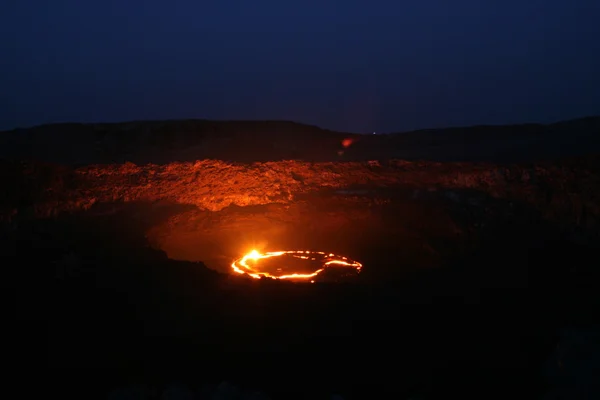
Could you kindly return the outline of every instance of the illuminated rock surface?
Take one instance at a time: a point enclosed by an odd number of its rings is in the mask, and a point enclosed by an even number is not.
[[[407,265],[436,266],[444,259],[455,256],[484,232],[499,223],[538,217],[552,224],[574,240],[586,243],[597,240],[600,211],[600,179],[598,158],[589,157],[546,164],[501,166],[489,164],[389,162],[313,163],[290,161],[258,163],[247,165],[205,160],[196,162],[138,166],[133,164],[88,166],[75,169],[31,164],[5,163],[0,170],[13,189],[4,193],[0,215],[6,227],[18,226],[19,221],[69,213],[87,212],[98,216],[114,214],[127,205],[145,205],[137,218],[143,218],[148,239],[155,246],[166,251],[171,258],[204,262],[221,272],[227,271],[232,260],[258,246],[264,249],[311,249],[322,250],[363,260],[361,249],[380,247],[382,259],[393,251],[397,261]],[[165,219],[158,217],[162,209],[176,205],[186,207]]]

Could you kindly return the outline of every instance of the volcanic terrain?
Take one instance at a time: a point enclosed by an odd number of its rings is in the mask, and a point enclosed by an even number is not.
[[[3,252],[14,287],[22,335],[31,341],[26,354],[56,370],[89,367],[111,372],[105,389],[132,374],[147,380],[189,379],[196,362],[212,365],[203,381],[227,379],[289,398],[290,386],[299,394],[319,389],[348,393],[349,398],[368,398],[383,380],[381,391],[402,394],[476,390],[465,377],[477,375],[490,391],[476,392],[484,398],[525,386],[530,390],[542,390],[540,372],[561,328],[593,323],[598,297],[596,293],[600,214],[600,117],[547,125],[460,128],[381,135],[346,134],[288,122],[163,121],[114,124],[57,124],[0,133],[2,191],[0,214]],[[349,277],[330,276],[326,283],[308,284],[255,279],[234,273],[231,263],[250,251],[307,250],[340,254],[363,264],[359,274]],[[393,358],[396,373],[379,365],[386,354]],[[397,372],[403,375],[402,383],[388,383]],[[317,364],[309,370],[298,368],[301,363]],[[260,371],[269,371],[269,380]]]

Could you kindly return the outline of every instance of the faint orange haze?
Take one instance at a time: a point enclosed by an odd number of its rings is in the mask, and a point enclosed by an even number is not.
[[[351,146],[351,145],[355,143],[356,139],[350,138],[346,138],[342,140],[342,146],[345,148],[347,148]]]

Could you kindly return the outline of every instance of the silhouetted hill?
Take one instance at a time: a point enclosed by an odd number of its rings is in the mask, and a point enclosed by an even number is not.
[[[73,123],[43,125],[27,129],[18,129],[0,133],[0,157],[11,159],[23,159],[72,164],[111,163],[129,162],[140,163],[164,163],[176,161],[191,161],[199,159],[219,159],[244,162],[280,159],[297,159],[324,160],[335,156],[342,140],[350,135],[321,129],[317,127],[287,121],[232,121],[179,120],[175,121],[139,121],[120,123],[86,124]]]
[[[588,117],[545,125],[537,124],[462,127],[421,130],[403,133],[376,135],[362,135],[331,131],[308,125],[283,121],[219,121],[197,120],[148,121],[94,124],[52,124],[0,133],[0,158],[43,161],[67,164],[120,163],[128,161],[139,164],[150,163],[162,164],[177,161],[192,161],[202,159],[219,159],[227,161],[244,162],[290,160],[319,161],[387,159],[438,161],[474,161],[517,162],[600,153],[600,117]],[[351,139],[352,143],[347,148],[342,145],[343,139]]]
[[[362,157],[395,158],[410,160],[449,161],[472,161],[513,162],[536,161],[540,159],[567,157],[596,153],[600,151],[600,117],[587,117],[550,124],[535,124],[459,127],[439,129],[428,129],[384,135],[371,135],[361,148],[349,148],[348,156],[353,157],[355,152],[360,152]]]

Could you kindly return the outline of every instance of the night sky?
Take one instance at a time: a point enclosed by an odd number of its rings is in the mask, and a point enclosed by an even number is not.
[[[52,122],[105,122],[147,119],[205,118],[212,119],[284,119],[318,125],[325,128],[355,132],[383,132],[451,126],[553,121],[600,114],[600,0],[438,0],[391,1],[316,0],[291,1],[273,0],[1,0],[0,5],[0,130]]]

